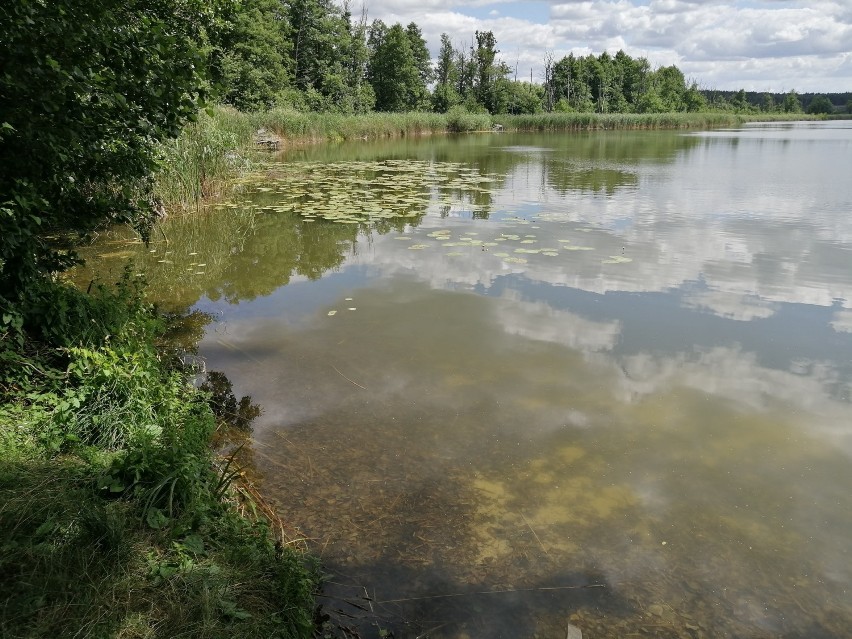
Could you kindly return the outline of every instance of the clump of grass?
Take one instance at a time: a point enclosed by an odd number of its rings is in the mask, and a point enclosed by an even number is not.
[[[214,637],[311,637],[315,570],[298,550],[275,544],[264,524],[252,524],[228,512],[194,529],[170,525],[155,530],[142,520],[139,501],[124,499],[104,499],[95,488],[98,477],[90,465],[69,459],[41,462],[19,459],[17,464],[6,459],[0,477],[0,566],[4,577],[0,589],[4,604],[0,611],[0,636],[7,637]]]
[[[490,115],[486,113],[473,113],[458,105],[451,108],[447,115],[447,130],[454,133],[459,133],[490,130],[492,125]]]
[[[253,141],[251,122],[232,109],[218,108],[211,112],[201,111],[196,121],[187,125],[179,137],[162,144],[160,168],[156,176],[155,191],[168,208],[189,208],[195,206],[203,199],[220,195],[240,172],[251,168],[249,155]]]
[[[245,520],[227,499],[234,471],[217,465],[210,444],[217,425],[205,394],[192,386],[187,372],[170,368],[152,345],[163,327],[127,274],[116,289],[98,288],[86,293],[55,284],[44,284],[43,299],[64,300],[54,319],[62,330],[39,327],[40,316],[24,311],[24,342],[4,339],[0,345],[0,579],[0,637],[255,637],[307,637],[312,634],[313,593],[317,585],[316,566],[296,548],[277,543],[265,522]],[[63,322],[64,312],[81,318]]]

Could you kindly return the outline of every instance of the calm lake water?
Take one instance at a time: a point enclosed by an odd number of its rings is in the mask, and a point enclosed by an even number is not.
[[[93,247],[92,264],[105,279],[132,255],[165,309],[202,311],[199,354],[264,409],[254,426],[251,456],[263,490],[284,517],[303,532],[331,575],[324,600],[335,618],[369,637],[392,631],[396,637],[565,637],[572,624],[587,637],[852,637],[852,178],[852,122],[759,125],[707,132],[613,132],[545,136],[498,134],[308,148],[284,154],[231,200],[196,215],[169,220],[147,249],[118,232]]]

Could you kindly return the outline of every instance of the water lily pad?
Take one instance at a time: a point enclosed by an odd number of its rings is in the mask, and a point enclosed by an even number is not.
[[[375,220],[398,218],[418,218],[442,204],[454,208],[461,204],[471,213],[488,207],[470,204],[481,194],[490,192],[482,186],[500,179],[496,174],[483,175],[475,168],[452,163],[417,160],[388,160],[384,161],[366,161],[266,163],[262,171],[243,179],[239,183],[252,185],[252,191],[267,194],[279,200],[272,203],[264,202],[264,209],[283,213],[291,209],[308,216],[319,216],[329,221],[344,224],[368,223]],[[220,205],[224,207],[244,206],[252,203],[233,201]],[[451,188],[452,193],[434,197],[428,194]],[[449,238],[449,231],[429,235],[439,239]],[[275,177],[270,178],[269,171],[275,171]]]
[[[613,264],[628,263],[633,261],[632,258],[627,257],[623,256],[610,256],[610,259],[604,260],[603,259],[602,263],[607,264]]]

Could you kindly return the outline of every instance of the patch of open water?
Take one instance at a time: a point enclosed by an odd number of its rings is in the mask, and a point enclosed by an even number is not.
[[[551,136],[497,135],[300,150],[246,183],[239,197],[197,216],[168,220],[163,241],[146,249],[121,237],[95,247],[92,263],[104,274],[132,253],[163,306],[211,314],[199,348],[211,369],[221,370],[265,411],[254,425],[253,456],[262,487],[284,517],[300,526],[332,575],[325,592],[330,609],[364,636],[431,637],[563,637],[574,626],[590,637],[842,637],[852,628],[850,533],[852,526],[852,406],[852,186],[846,174],[852,154],[852,128],[846,123],[753,126],[698,134],[655,132]]]

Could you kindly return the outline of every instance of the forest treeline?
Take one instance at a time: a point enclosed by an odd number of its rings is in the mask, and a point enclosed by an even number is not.
[[[416,23],[387,25],[380,20],[370,20],[363,5],[355,12],[349,0],[339,4],[333,0],[245,0],[240,3],[223,3],[215,25],[205,34],[211,85],[216,99],[242,110],[259,110],[282,106],[299,110],[357,114],[373,111],[448,111],[458,105],[470,112],[497,114],[525,114],[549,112],[641,113],[692,112],[710,109],[744,112],[830,113],[852,107],[848,100],[840,103],[820,95],[799,96],[794,90],[782,95],[701,90],[696,79],[688,80],[675,65],[653,68],[645,57],[634,58],[622,51],[583,56],[568,55],[558,60],[551,54],[545,55],[543,78],[518,79],[518,67],[512,67],[501,58],[496,37],[492,31],[475,31],[467,43],[453,43],[447,34],[442,34],[437,58],[434,66],[420,28]]]

